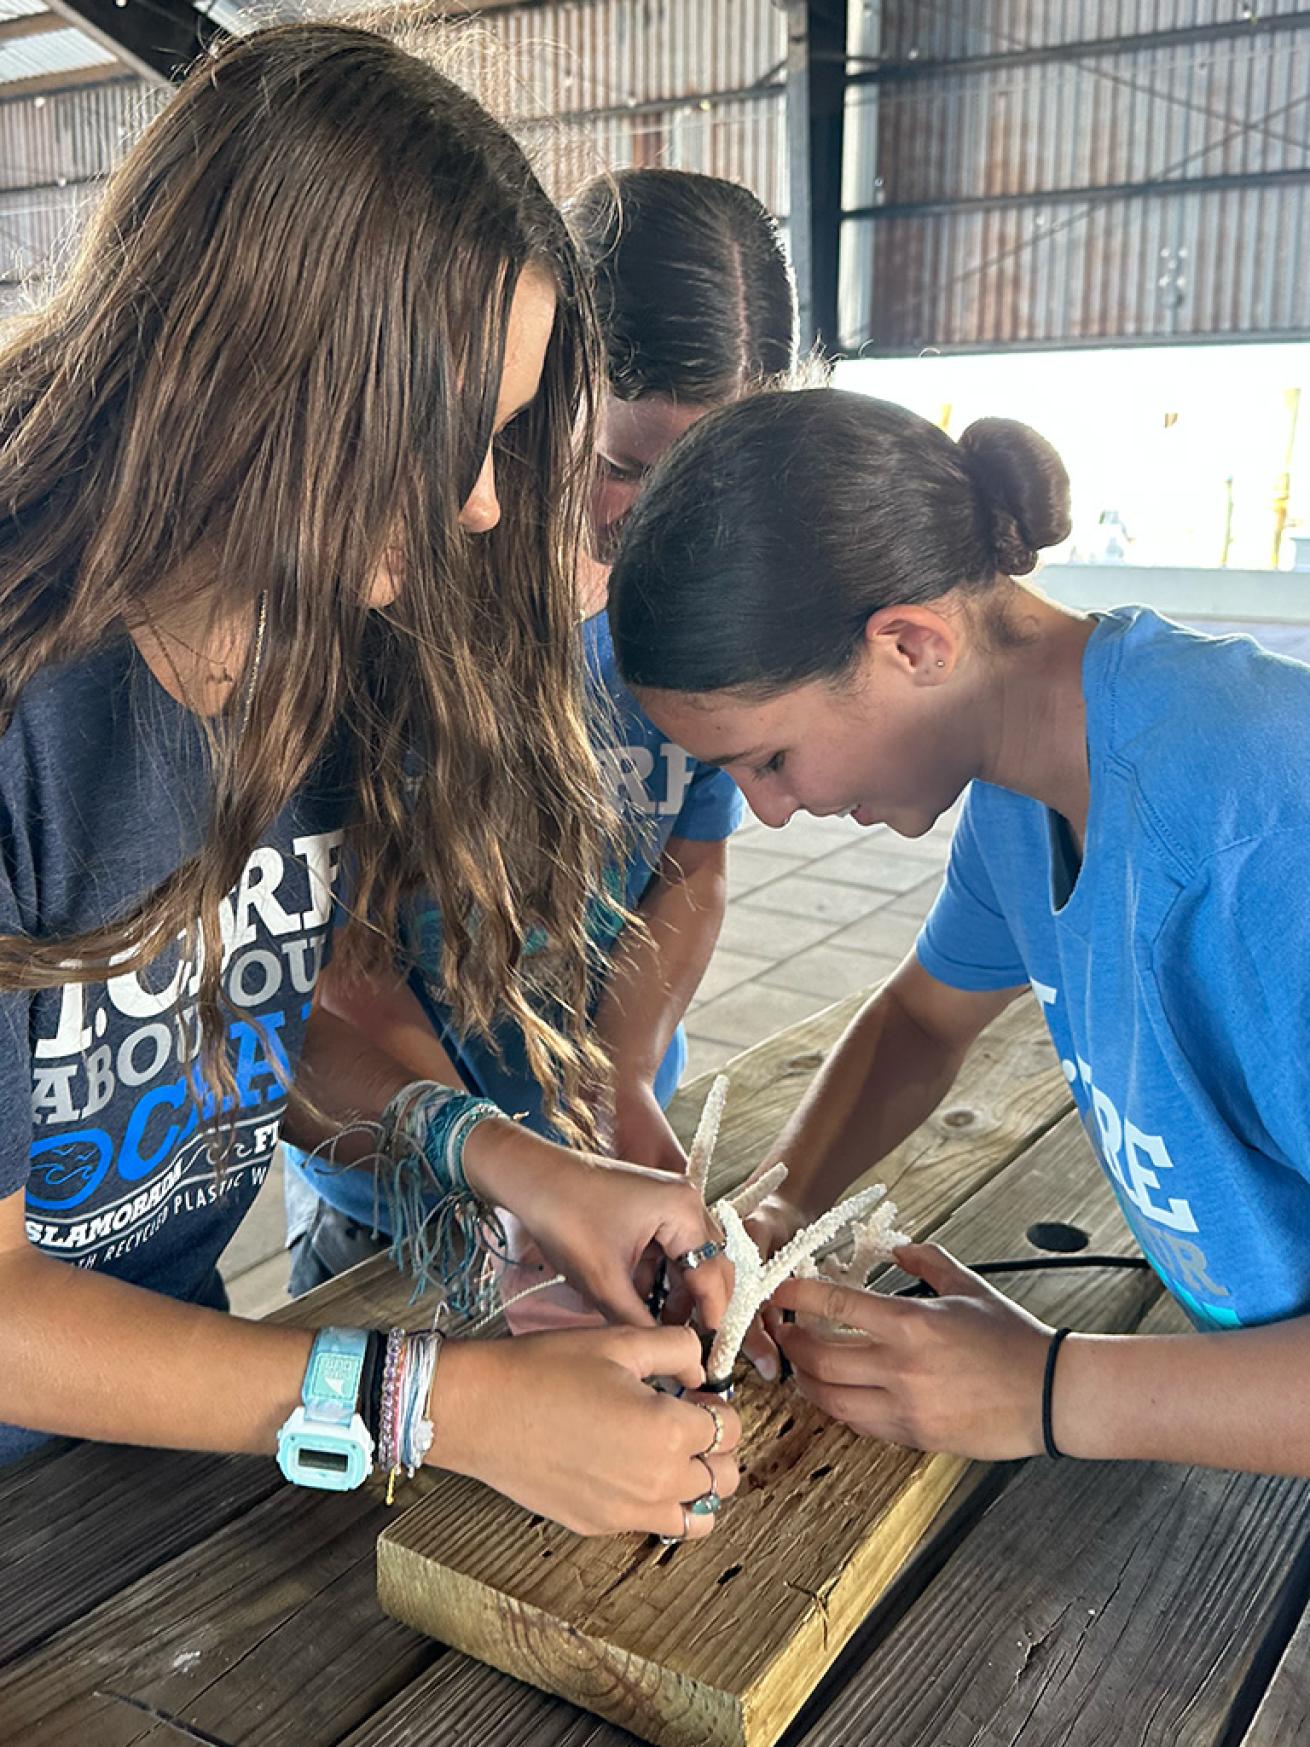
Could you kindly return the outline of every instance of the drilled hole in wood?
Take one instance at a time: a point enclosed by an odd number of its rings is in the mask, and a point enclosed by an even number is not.
[[[656,1565],[663,1565],[668,1563],[677,1550],[677,1545],[674,1544],[662,1549],[657,1555],[653,1562]]]
[[[792,1416],[788,1416],[784,1421],[779,1428],[778,1435],[780,1437],[784,1436],[792,1430],[795,1425],[795,1421]]]
[[[551,1557],[553,1554],[554,1549],[550,1548],[546,1548],[541,1551],[540,1557],[544,1559]]]
[[[942,1120],[945,1126],[952,1129],[961,1129],[971,1126],[977,1119],[976,1113],[970,1109],[962,1108],[955,1108],[944,1113]]]
[[[832,1470],[832,1465],[826,1463],[821,1465],[811,1472],[810,1477],[811,1481],[817,1480],[829,1474]]]
[[[725,1584],[741,1572],[742,1568],[741,1564],[733,1564],[726,1568],[720,1575],[716,1581],[717,1586],[721,1586]]]
[[[1090,1242],[1089,1235],[1080,1228],[1063,1222],[1038,1222],[1029,1227],[1025,1235],[1028,1242],[1036,1248],[1053,1253],[1073,1253],[1086,1249]]]

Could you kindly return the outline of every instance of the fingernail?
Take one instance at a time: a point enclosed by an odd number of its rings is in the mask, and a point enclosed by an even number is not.
[[[767,1382],[773,1382],[777,1380],[779,1373],[779,1367],[776,1359],[772,1354],[762,1355],[754,1360],[755,1367],[761,1378]]]

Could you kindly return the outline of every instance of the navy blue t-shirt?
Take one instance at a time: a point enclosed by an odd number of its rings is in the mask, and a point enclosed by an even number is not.
[[[998,989],[1032,983],[1083,1120],[1139,1246],[1198,1326],[1210,1329],[1264,1323],[1310,1311],[1310,667],[1266,653],[1247,638],[1206,639],[1139,607],[1103,614],[1086,647],[1083,668],[1091,799],[1082,862],[1072,867],[1057,819],[1037,801],[975,782],[953,841],[946,882],[917,944],[918,959],[938,980],[967,990]]]
[[[197,971],[174,947],[147,969],[95,982],[0,996],[0,1198],[24,1193],[28,1238],[44,1254],[182,1299],[213,1299],[217,1261],[267,1174],[315,985],[327,948],[346,802],[326,764],[264,836],[223,907],[224,987],[236,1011],[226,1025],[238,1100],[227,1155],[215,1173],[191,1088],[195,1084]],[[0,931],[59,939],[124,915],[198,848],[207,825],[208,759],[202,725],[159,686],[126,635],[85,660],[41,672],[26,689],[0,746]],[[0,1425],[0,1462],[41,1440]]]

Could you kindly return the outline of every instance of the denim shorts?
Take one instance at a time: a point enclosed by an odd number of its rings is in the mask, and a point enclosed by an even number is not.
[[[349,1268],[389,1249],[391,1239],[374,1233],[320,1199],[307,1229],[289,1245],[291,1264],[288,1290],[291,1297],[297,1297],[335,1277]]]

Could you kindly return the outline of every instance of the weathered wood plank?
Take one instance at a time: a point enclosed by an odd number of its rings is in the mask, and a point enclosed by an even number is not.
[[[824,1419],[790,1390],[768,1389],[748,1373],[737,1397],[746,1430],[743,1486],[708,1543],[669,1551],[638,1540],[579,1541],[469,1482],[442,1476],[431,1497],[386,1531],[379,1546],[379,1589],[385,1609],[443,1641],[668,1747],[764,1747],[775,1739],[923,1537],[965,1466],[960,1460],[878,1445]],[[948,1221],[941,1235],[966,1259],[1028,1252],[1021,1235],[1033,1218],[1076,1222],[1098,1247],[1129,1253],[1131,1241],[1079,1124],[1070,1115]],[[1013,1292],[1036,1310],[1086,1327],[1132,1328],[1157,1288],[1152,1275],[1107,1271],[1018,1277]]]
[[[81,1444],[53,1456],[36,1455],[0,1477],[0,1519],[4,1524],[4,1551],[0,1563],[0,1665],[8,1662],[192,1544],[198,1536],[238,1517],[285,1484],[273,1464],[268,1461],[163,1453]]]
[[[1033,1462],[995,1503],[918,1602],[813,1724],[789,1737],[788,1747],[846,1747],[854,1740],[884,1747],[1049,1747],[1105,1747],[1109,1743],[1146,1747],[1220,1747],[1228,1717],[1277,1604],[1278,1590],[1310,1527],[1310,1487],[1306,1483],[1146,1465]],[[1266,1747],[1287,1747],[1293,1736],[1274,1731]]]
[[[462,1656],[450,1654],[346,1738],[339,1747],[471,1747],[583,1747],[643,1747],[636,1736]]]
[[[1303,1614],[1277,1665],[1272,1679],[1242,1740],[1242,1747],[1301,1747],[1310,1742],[1310,1615]],[[1295,1599],[1304,1606],[1305,1595],[1299,1591]]]
[[[420,1740],[424,1747],[466,1747],[471,1740],[484,1747],[586,1747],[638,1747],[638,1736],[469,1658],[451,1653],[355,1732],[340,1747],[407,1747]],[[952,1547],[1013,1470],[1020,1471],[1018,1463],[989,1469],[977,1463],[966,1470],[950,1499],[950,1504],[878,1608],[897,1604],[896,1590],[905,1582],[916,1595],[926,1579],[919,1573],[922,1564],[937,1568],[946,1555],[938,1549],[939,1539]],[[839,1670],[834,1668],[830,1681],[836,1682]]]
[[[438,1649],[379,1613],[374,1594],[374,1546],[386,1509],[367,1494],[331,1495],[284,1487],[274,1497],[142,1579],[0,1674],[0,1743],[13,1747],[128,1747],[154,1740],[152,1712],[241,1747],[327,1747],[431,1665]]]

